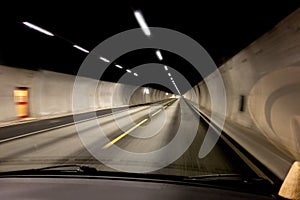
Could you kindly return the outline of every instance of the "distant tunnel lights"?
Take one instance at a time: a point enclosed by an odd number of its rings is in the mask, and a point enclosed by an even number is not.
[[[150,94],[150,92],[148,88],[144,88],[144,89],[143,93],[146,94]]]
[[[31,28],[40,32],[49,36],[53,36],[55,35],[50,32],[46,30],[35,25],[28,22],[22,22],[22,23],[30,28]]]
[[[150,36],[151,34],[150,30],[145,21],[140,11],[135,11],[134,13],[135,17],[137,20],[139,24],[142,29],[142,30],[146,36]]]
[[[116,67],[120,69],[124,69],[123,68],[121,65],[115,64]],[[126,69],[126,72],[131,73],[132,73],[132,71],[128,69]],[[139,75],[137,73],[133,73],[133,75],[137,77]]]
[[[174,81],[174,85],[176,89],[179,94],[180,96],[181,94],[175,82]]]

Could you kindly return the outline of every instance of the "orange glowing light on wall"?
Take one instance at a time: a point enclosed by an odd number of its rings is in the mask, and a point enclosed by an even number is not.
[[[29,107],[28,103],[29,97],[28,99],[29,95],[28,88],[23,88],[24,87],[20,88],[16,88],[14,91],[14,99],[16,111],[16,115],[20,118],[25,118],[29,116]]]

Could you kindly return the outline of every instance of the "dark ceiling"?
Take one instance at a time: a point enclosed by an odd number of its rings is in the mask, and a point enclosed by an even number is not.
[[[194,39],[206,49],[213,59],[215,63],[219,66],[273,27],[281,20],[299,7],[299,1],[289,0],[267,1],[166,1],[135,1],[121,0],[119,1],[106,1],[94,2],[80,1],[81,3],[69,3],[65,4],[50,2],[35,3],[30,5],[26,3],[15,5],[6,7],[2,6],[2,10],[6,9],[10,13],[1,18],[0,45],[0,64],[16,67],[36,70],[43,69],[76,75],[80,66],[87,54],[72,47],[72,45],[76,44],[90,51],[100,43],[111,36],[126,30],[140,27],[133,15],[133,10],[140,10],[149,26],[173,29],[183,33]],[[159,61],[155,55],[155,49],[145,49],[126,54],[113,61],[129,69],[144,63],[162,63],[172,67],[183,74],[192,86],[201,81],[202,77],[183,59],[177,55],[162,51],[164,57],[163,61]],[[126,72],[114,67],[110,67],[101,79],[116,82]],[[28,28],[20,22],[27,21],[39,26],[55,34],[55,37],[50,37]],[[152,85],[154,88],[163,89],[158,86]]]

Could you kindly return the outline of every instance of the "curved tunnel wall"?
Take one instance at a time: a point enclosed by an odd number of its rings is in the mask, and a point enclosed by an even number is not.
[[[29,107],[30,117],[37,118],[47,116],[67,115],[76,112],[84,112],[115,107],[140,104],[154,102],[169,98],[165,94],[165,92],[149,88],[149,94],[145,94],[142,87],[135,90],[134,86],[116,83],[102,81],[81,77],[79,77],[80,83],[78,86],[80,91],[79,98],[80,104],[74,109],[72,105],[73,101],[73,96],[75,76],[43,70],[39,71],[35,71],[20,69],[4,66],[0,66],[0,106],[0,122],[15,120],[17,119],[14,100],[14,96],[13,92],[16,87],[27,87],[29,90]]]
[[[228,133],[232,137],[279,177],[284,178],[293,160],[300,160],[300,117],[300,54],[300,8],[293,13],[278,24],[269,32],[265,34],[220,67],[219,70],[222,76],[225,85],[227,105],[226,120],[224,128]],[[198,98],[190,98],[191,91],[187,92],[184,97],[194,102],[202,111],[208,115],[212,112],[210,104],[210,95],[207,89],[207,85],[214,82],[214,72],[193,88],[193,90],[198,92]]]

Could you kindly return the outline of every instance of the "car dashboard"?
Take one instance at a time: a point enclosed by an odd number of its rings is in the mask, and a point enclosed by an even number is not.
[[[197,186],[182,184],[154,181],[150,181],[123,179],[111,179],[107,178],[103,179],[94,178],[54,177],[33,177],[4,177],[0,179],[0,199],[5,200],[29,199],[40,200],[38,199],[46,200],[50,199],[63,200],[70,199],[74,200],[91,199],[114,199],[118,200],[147,199],[153,199],[157,200],[168,199],[183,199],[230,199],[234,200],[249,199],[257,200],[260,199],[274,199],[274,197],[267,195],[254,194],[243,192],[204,186]]]

